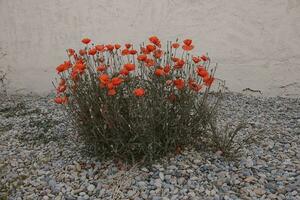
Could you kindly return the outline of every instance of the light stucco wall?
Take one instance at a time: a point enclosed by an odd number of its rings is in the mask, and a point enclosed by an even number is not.
[[[218,62],[217,76],[225,80],[230,90],[239,91],[245,88],[261,90],[265,95],[283,95],[300,96],[300,0],[143,0],[35,0],[0,0],[0,69],[5,70],[10,69],[8,78],[10,88],[31,92],[46,93],[53,89],[51,82],[55,76],[55,67],[66,58],[65,53],[66,48],[79,48],[81,37],[89,37],[98,43],[109,42],[143,42],[151,35],[158,35],[162,41],[169,40],[192,38],[196,46],[195,52],[208,52],[214,62]]]

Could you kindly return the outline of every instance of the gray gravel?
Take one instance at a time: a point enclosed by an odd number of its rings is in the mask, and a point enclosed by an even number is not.
[[[22,96],[1,97],[0,116],[0,199],[69,199],[132,199],[136,200],[147,199],[159,200],[194,199],[300,199],[300,99],[274,97],[270,98],[246,96],[234,93],[226,93],[222,104],[220,117],[221,123],[245,120],[251,124],[253,131],[259,132],[263,130],[263,136],[260,142],[245,149],[241,157],[235,161],[226,161],[218,153],[198,151],[193,149],[185,150],[183,154],[166,159],[147,168],[133,167],[129,169],[125,169],[113,162],[101,162],[82,153],[83,145],[69,124],[65,113],[53,103],[52,97]],[[248,129],[241,133],[247,134]]]

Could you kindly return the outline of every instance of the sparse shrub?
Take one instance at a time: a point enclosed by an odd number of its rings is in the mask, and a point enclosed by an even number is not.
[[[132,44],[125,44],[123,48],[118,44],[97,45],[91,44],[91,40],[86,38],[81,41],[85,46],[76,53],[72,48],[67,50],[69,60],[60,65],[56,69],[60,78],[56,86],[58,95],[55,99],[56,103],[65,105],[69,115],[86,145],[103,158],[113,158],[131,162],[140,161],[150,162],[170,153],[178,151],[188,145],[197,145],[206,135],[206,130],[210,122],[214,119],[218,101],[218,96],[215,97],[216,101],[207,100],[212,83],[216,82],[214,77],[215,67],[210,68],[211,59],[207,55],[193,56],[189,53],[194,47],[190,39],[184,40],[182,45],[177,42],[167,42],[165,50],[161,49],[161,41],[155,36],[149,38],[150,43],[135,49]]]

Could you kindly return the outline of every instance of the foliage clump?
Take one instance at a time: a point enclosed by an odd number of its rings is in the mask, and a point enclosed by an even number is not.
[[[211,87],[216,81],[214,76],[216,67],[210,68],[211,59],[207,55],[194,56],[189,53],[195,48],[191,40],[186,38],[181,45],[177,40],[173,42],[168,41],[163,50],[160,40],[155,36],[151,36],[148,44],[143,44],[136,48],[131,44],[127,43],[123,47],[119,44],[95,45],[87,38],[83,39],[84,47],[76,53],[72,48],[67,50],[69,59],[60,65],[56,69],[60,78],[56,86],[57,92],[56,103],[64,105],[67,109],[69,115],[86,145],[103,158],[110,158],[119,159],[131,162],[142,161],[150,162],[170,153],[178,151],[187,146],[196,145],[206,137],[206,130],[210,123],[214,119],[218,101],[218,97],[208,99]],[[216,87],[218,92],[220,87]]]

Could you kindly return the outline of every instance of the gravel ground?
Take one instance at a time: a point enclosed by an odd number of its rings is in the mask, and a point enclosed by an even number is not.
[[[247,148],[237,161],[226,161],[219,154],[192,150],[185,150],[182,155],[178,155],[155,164],[151,167],[145,168],[133,167],[127,170],[123,169],[114,162],[100,162],[95,158],[87,156],[82,153],[83,145],[66,120],[65,113],[54,104],[51,97],[23,96],[1,97],[0,114],[0,199],[69,199],[132,199],[136,200],[145,199],[161,200],[191,199],[300,199],[300,99],[274,97],[270,98],[247,96],[234,93],[226,93],[221,108],[221,115],[222,123],[241,120],[245,120],[250,123],[254,131],[259,132],[263,129],[264,135],[259,144],[254,144]]]

